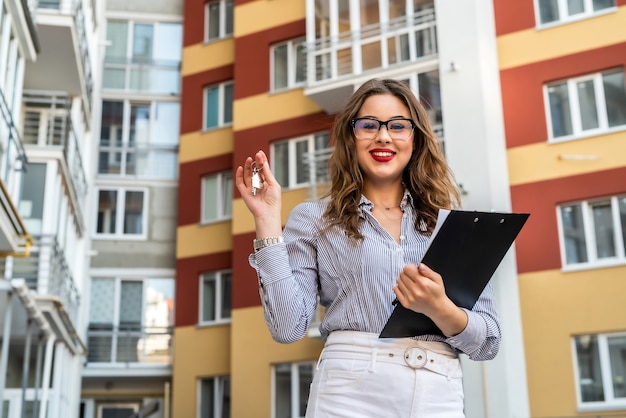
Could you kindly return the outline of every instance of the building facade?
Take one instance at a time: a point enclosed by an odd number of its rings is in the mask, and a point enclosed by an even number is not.
[[[98,135],[94,140],[97,146],[93,154],[93,208],[90,214],[89,233],[92,239],[89,273],[88,303],[85,311],[87,355],[83,371],[81,414],[84,418],[139,417],[170,418],[170,401],[173,345],[175,248],[178,189],[178,151],[180,107],[180,71],[182,36],[182,2],[122,1],[111,0],[103,4],[103,19],[100,41],[101,82],[98,86],[99,98],[94,109]]]
[[[390,77],[406,81],[430,108],[431,119],[464,192],[464,206],[469,209],[512,211],[502,101],[494,8],[491,2],[422,1],[416,0],[309,0],[301,2],[282,0],[223,0],[206,2],[186,1],[183,43],[180,157],[180,198],[178,209],[175,342],[172,409],[174,416],[303,417],[310,383],[323,344],[315,325],[305,339],[287,346],[273,342],[264,323],[256,275],[247,262],[255,235],[253,220],[233,186],[233,171],[260,148],[266,151],[283,190],[283,223],[296,203],[318,197],[326,185],[325,162],[332,144],[329,133],[333,117],[356,87],[371,77]],[[493,277],[506,336],[499,355],[493,362],[477,363],[464,359],[467,417],[530,416],[516,256],[512,250]]]
[[[624,83],[626,58],[626,2],[622,0],[564,2],[539,0],[514,2],[494,1],[504,121],[513,210],[531,213],[527,229],[517,242],[519,282],[531,417],[622,415],[626,413],[626,253],[626,92]]]
[[[97,35],[97,2],[81,1],[48,1],[35,3],[4,1],[0,15],[0,66],[2,123],[0,129],[2,149],[2,243],[0,291],[1,354],[0,363],[0,417],[79,417],[80,376],[86,350],[81,311],[85,305],[85,276],[88,264],[89,244],[87,217],[89,202],[88,178],[92,138],[93,86],[98,74],[93,70],[96,61]]]

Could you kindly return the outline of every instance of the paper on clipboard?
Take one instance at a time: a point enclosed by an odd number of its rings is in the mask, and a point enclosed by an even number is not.
[[[458,306],[469,309],[473,307],[530,215],[525,213],[507,213],[452,210],[441,210],[428,247],[424,256],[422,262],[441,275],[444,281],[447,296]],[[408,309],[398,303],[380,335],[381,338],[395,338],[429,334],[443,335],[433,321],[425,315]]]

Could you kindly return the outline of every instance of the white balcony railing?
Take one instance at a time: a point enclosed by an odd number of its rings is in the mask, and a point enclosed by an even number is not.
[[[315,43],[307,45],[307,87],[313,87],[330,82],[357,75],[373,70],[385,69],[399,64],[413,62],[423,59],[431,58],[437,54],[437,45],[435,11],[432,7],[418,12],[411,16],[405,16],[389,21],[367,26],[356,32],[344,32],[334,37],[328,36],[317,39]]]
[[[107,324],[90,324],[87,336],[88,363],[101,365],[105,363],[113,365],[127,365],[131,363],[138,365],[170,365],[172,361],[172,338],[173,332],[171,327],[144,327],[132,325],[114,326]]]

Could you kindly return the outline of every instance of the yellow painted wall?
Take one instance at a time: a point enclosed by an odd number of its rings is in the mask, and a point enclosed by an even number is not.
[[[306,361],[316,361],[323,346],[322,340],[315,338],[306,338],[293,344],[280,344],[273,341],[263,319],[263,312],[262,307],[253,307],[232,311],[232,338],[233,344],[231,353],[233,365],[231,371],[232,384],[231,388],[232,398],[236,400],[231,406],[231,417],[270,418],[272,397],[271,386],[271,368],[273,364],[280,363]]]
[[[622,167],[626,167],[626,130],[600,136],[551,144],[545,142],[512,148],[507,151],[510,184],[515,185],[594,172]]]
[[[233,105],[234,123],[233,127],[237,131],[252,128],[320,112],[321,110],[313,101],[303,96],[301,89],[295,89],[282,93],[270,95],[263,94],[236,100]]]
[[[232,127],[226,128],[202,132],[201,131],[185,134],[180,137],[179,158],[179,163],[183,163],[228,154],[233,152],[233,145],[234,141]]]
[[[222,325],[202,328],[194,326],[177,327],[174,332],[174,348],[176,352],[173,365],[172,406],[172,417],[192,418],[197,416],[198,401],[197,396],[198,391],[197,384],[199,378],[230,375],[230,325]]]
[[[292,22],[304,19],[306,14],[305,5],[305,1],[283,0],[257,0],[257,1],[245,3],[236,7],[234,27],[235,31],[235,37],[241,37],[261,31],[266,30]]]
[[[181,70],[181,74],[183,77],[229,65],[234,63],[234,38],[228,38],[206,44],[197,44],[185,47],[183,51]]]
[[[620,7],[617,12],[600,15],[596,17],[538,30],[533,28],[504,35],[497,38],[497,43],[500,70],[505,70],[511,68],[591,50],[626,41],[626,7]]]
[[[231,221],[224,221],[224,222],[201,225],[192,224],[178,227],[177,232],[177,259],[185,258],[209,254],[229,251],[232,249],[231,228]]]
[[[579,334],[612,332],[626,330],[626,304],[623,299],[626,294],[626,266],[565,273],[557,270],[519,275],[521,309],[523,321],[525,349],[531,416],[535,417],[564,416],[575,416],[577,412],[576,392],[572,346],[572,337]]]

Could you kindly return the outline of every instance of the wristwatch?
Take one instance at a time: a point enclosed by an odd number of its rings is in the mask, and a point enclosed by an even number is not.
[[[254,239],[253,243],[254,251],[256,252],[268,246],[284,242],[284,240],[283,236],[279,236],[277,237],[269,237],[257,239]]]

